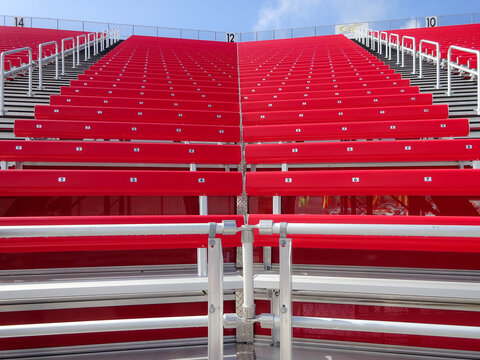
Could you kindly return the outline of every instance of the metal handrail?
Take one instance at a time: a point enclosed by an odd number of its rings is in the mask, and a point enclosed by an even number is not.
[[[436,62],[436,89],[440,89],[440,63],[441,59],[440,52],[440,44],[437,42],[421,39],[419,45],[419,78],[423,78],[422,71],[422,62],[423,58],[429,59]],[[423,52],[422,51],[422,44],[425,43],[431,44],[436,46],[436,55],[435,57]]]
[[[374,30],[374,39],[376,43],[376,48],[377,54],[380,50],[380,31],[378,30]]]
[[[388,58],[388,33],[384,31],[383,31],[381,32],[380,33],[380,42],[379,40],[380,48],[380,54],[382,54],[382,43],[385,43],[385,58]],[[385,40],[382,39],[382,35],[385,35]]]
[[[94,45],[95,37],[95,33],[88,33],[87,36],[87,43],[88,43],[87,47],[88,59],[92,58],[91,57],[91,47],[93,43]],[[93,39],[91,41],[91,35],[93,35]]]
[[[62,66],[62,70],[61,75],[65,75],[65,63],[64,65],[65,59],[65,53],[70,52],[71,50],[73,59],[72,64],[72,66],[73,70],[76,66],[75,65],[75,41],[74,37],[70,37],[62,39],[61,44],[61,48]],[[72,42],[72,48],[68,50],[65,50],[65,42],[69,40],[73,41]]]
[[[47,61],[54,58],[55,60],[55,79],[59,79],[58,72],[58,58],[59,54],[58,47],[58,42],[56,41],[51,41],[39,44],[38,60],[39,74],[39,80],[38,89],[41,90],[43,89],[43,61]],[[54,44],[55,46],[55,54],[47,57],[43,58],[42,53],[42,48],[45,46],[52,45]]]
[[[400,54],[400,39],[398,34],[393,33],[389,33],[389,55],[388,59],[391,60],[392,54],[392,47],[395,47],[397,51],[397,60],[396,62],[397,66],[400,62],[400,58],[399,60]],[[392,41],[392,37],[396,37],[396,43],[393,43]]]
[[[407,51],[412,51],[413,69],[412,74],[415,74],[416,70],[416,41],[415,37],[405,36],[406,35],[402,36],[401,55],[402,58],[401,67],[404,67],[404,52]],[[409,47],[405,46],[405,39],[409,39],[413,41],[413,46],[411,50]]]
[[[80,50],[82,47],[85,48],[85,62],[87,59],[87,52],[86,48],[87,44],[87,38],[85,34],[82,34],[77,36],[77,65],[80,65]],[[80,38],[84,38],[85,39],[85,43],[84,44],[80,44]]]
[[[452,68],[457,69],[476,76],[477,78],[477,107],[476,111],[479,116],[480,114],[480,82],[479,78],[480,70],[480,50],[476,50],[462,47],[454,45],[451,45],[448,50],[447,65],[447,95],[450,96],[452,95],[451,87],[452,85],[451,76],[451,72]],[[456,50],[465,52],[475,54],[477,58],[477,70],[470,69],[469,67],[463,66],[452,62],[451,58],[451,54],[452,50]]]
[[[22,47],[24,48],[19,48],[5,51],[1,53],[0,58],[0,116],[5,115],[4,100],[4,86],[5,76],[8,75],[14,74],[28,68],[29,74],[28,87],[28,91],[27,95],[31,97],[33,96],[32,87],[32,78],[33,66],[32,51],[30,47]],[[27,50],[29,55],[29,60],[28,64],[22,65],[13,69],[6,71],[4,69],[5,56],[14,53],[22,52]]]

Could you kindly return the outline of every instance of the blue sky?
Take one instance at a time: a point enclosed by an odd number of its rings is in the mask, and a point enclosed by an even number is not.
[[[480,23],[480,1],[468,0],[344,0],[224,0],[220,1],[208,0],[115,0],[80,1],[62,0],[0,0],[0,15],[15,15],[85,20],[118,23],[211,30],[242,32],[273,29],[365,21],[420,17],[424,16],[478,12],[475,21]],[[448,19],[452,23],[459,21],[464,22],[469,16]],[[403,26],[401,22],[397,27]]]

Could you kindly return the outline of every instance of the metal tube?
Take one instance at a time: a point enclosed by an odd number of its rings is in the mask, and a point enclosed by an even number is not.
[[[208,223],[181,223],[177,224],[118,224],[100,225],[96,224],[84,225],[45,225],[23,226],[0,226],[0,238],[16,238],[49,237],[68,237],[91,236],[119,236],[142,235],[180,235],[209,234],[210,226]],[[234,221],[226,221],[217,224],[216,230],[216,234],[225,234],[226,227],[230,228],[229,234],[236,233],[232,226]]]
[[[382,42],[381,38],[382,34],[385,34],[385,58],[388,58],[389,56],[389,50],[388,33],[386,32],[381,32],[380,35],[380,39]]]
[[[195,327],[205,327],[208,323],[208,316],[203,316],[168,317],[158,318],[150,318],[132,319],[110,320],[87,321],[71,322],[48,323],[38,324],[12,325],[0,326],[0,338],[7,338],[31,336],[55,335],[118,331],[129,331],[155,329],[186,328]]]
[[[72,68],[75,68],[75,41],[74,37],[68,37],[70,38],[66,38],[62,39],[61,44],[61,48],[62,66],[62,70],[61,75],[65,75],[65,63],[64,65],[65,57],[65,42],[69,40],[72,40],[72,48],[73,60],[73,64]]]
[[[448,50],[447,62],[447,70],[448,84],[447,95],[449,96],[452,94],[451,89],[451,67],[461,68],[463,71],[477,76],[477,108],[476,110],[478,115],[480,115],[480,82],[479,78],[480,72],[479,70],[475,70],[464,67],[455,66],[451,60],[451,51],[456,50],[465,52],[475,54],[477,58],[477,69],[479,69],[480,63],[480,50],[476,50],[462,47],[453,45],[451,45]]]
[[[459,237],[480,238],[480,227],[467,225],[420,225],[398,224],[351,224],[301,223],[288,223],[287,228],[287,234],[293,235],[298,234],[339,235],[376,236],[409,236],[432,237]],[[271,228],[274,234],[279,234],[281,230],[281,223],[274,223]],[[266,233],[264,229],[260,226],[260,233]]]
[[[203,248],[197,248],[197,270],[198,276],[204,277],[208,275],[207,251],[207,249]],[[208,215],[208,200],[207,196],[199,196],[199,215]]]
[[[291,297],[292,291],[292,275],[291,271],[292,263],[292,246],[291,239],[286,238],[286,233],[283,229],[286,230],[287,224],[282,222],[282,232],[279,242],[280,262],[280,325],[280,360],[292,360],[292,301]]]
[[[294,327],[316,329],[327,329],[347,331],[355,331],[370,332],[403,334],[429,336],[451,337],[475,339],[480,339],[480,327],[451,325],[443,325],[420,323],[396,322],[347,319],[324,318],[306,317],[301,317],[293,316],[292,321]],[[276,321],[281,321],[279,317]]]
[[[85,34],[82,34],[77,36],[77,65],[80,65],[80,50],[81,46],[80,42],[80,38],[85,38],[85,42],[84,46],[86,46],[87,39]]]
[[[406,36],[404,35],[402,38],[402,65],[400,66],[404,67],[404,51],[405,49],[410,50],[408,47],[405,47],[404,42],[405,39],[409,39],[413,41],[412,55],[413,65],[413,69],[412,74],[415,74],[416,70],[416,41],[414,37]]]
[[[208,323],[208,360],[223,360],[223,275],[223,257],[221,239],[209,238],[208,243]]]
[[[253,246],[254,238],[253,229],[245,229],[242,233],[242,249],[243,271],[243,292],[244,296],[243,311],[245,319],[251,319],[255,317],[254,289],[254,285],[253,254]]]
[[[438,42],[428,41],[430,40],[424,40],[422,39],[419,44],[419,78],[423,78],[422,71],[422,64],[423,58],[433,59],[436,63],[436,88],[439,89],[440,87],[440,46]],[[422,52],[422,44],[424,43],[428,43],[436,46],[436,57],[434,57]]]

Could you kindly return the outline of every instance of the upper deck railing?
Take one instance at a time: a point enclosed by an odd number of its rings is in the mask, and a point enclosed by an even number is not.
[[[28,27],[93,32],[100,32],[105,29],[120,28],[122,40],[132,35],[206,40],[221,41],[226,41],[226,31],[215,31],[194,29],[152,26],[102,22],[76,20],[52,18],[30,17],[24,16],[23,21],[24,27]],[[237,32],[237,41],[242,42],[305,37],[335,34],[336,24],[305,27],[245,32]],[[412,18],[396,19],[376,21],[364,21],[369,27],[382,31],[397,29],[426,27],[425,17],[414,17]],[[465,13],[463,14],[445,15],[437,16],[438,26],[457,25],[480,23],[480,13]],[[15,26],[15,16],[5,15],[0,15],[0,25],[9,26]]]

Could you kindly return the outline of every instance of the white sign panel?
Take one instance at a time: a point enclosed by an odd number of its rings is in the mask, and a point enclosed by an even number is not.
[[[437,27],[438,22],[437,20],[437,16],[435,16],[425,17],[426,27]]]
[[[335,25],[335,34],[342,34],[346,36],[346,37],[353,38],[354,36],[355,30],[361,28],[366,29],[364,30],[368,29],[368,23],[351,23],[349,24],[343,24]]]
[[[24,18],[22,17],[14,17],[14,26],[17,27],[24,27]]]
[[[227,32],[226,35],[226,42],[237,42],[237,34],[235,33],[231,33]]]

